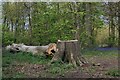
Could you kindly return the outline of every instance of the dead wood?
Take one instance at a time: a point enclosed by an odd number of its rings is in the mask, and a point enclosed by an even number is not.
[[[57,45],[58,52],[57,50],[57,52],[52,59],[51,62],[52,63],[56,61],[61,60],[63,62],[67,62],[73,64],[76,68],[78,65],[81,66],[86,63],[88,62],[84,59],[86,58],[83,58],[80,52],[80,48],[78,42],[78,40],[74,40],[62,41],[58,40]]]

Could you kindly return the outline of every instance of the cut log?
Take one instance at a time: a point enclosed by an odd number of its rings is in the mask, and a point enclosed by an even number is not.
[[[13,53],[19,52],[19,49],[15,47],[12,45],[10,47],[10,45],[6,47],[6,51],[7,50]]]
[[[57,52],[52,59],[51,62],[52,63],[56,61],[61,60],[63,62],[67,62],[73,64],[76,68],[78,65],[81,66],[86,63],[88,62],[82,57],[82,56],[80,52],[80,47],[78,41],[79,40],[74,40],[62,41],[58,40],[57,45],[57,46],[58,51]]]
[[[12,52],[17,52],[21,51],[26,52],[30,52],[34,55],[35,54],[39,54],[43,53],[47,56],[53,56],[56,51],[57,51],[56,46],[56,44],[55,43],[51,43],[45,46],[29,46],[22,44],[24,43],[20,44],[17,44],[13,43],[12,45],[8,45],[6,48],[6,50],[8,50]]]
[[[45,52],[46,56],[53,56],[56,51],[57,51],[56,44],[54,43],[50,43],[48,46],[48,47]]]

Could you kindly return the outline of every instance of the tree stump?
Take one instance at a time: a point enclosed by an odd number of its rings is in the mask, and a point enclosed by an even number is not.
[[[88,62],[82,57],[82,56],[80,52],[80,47],[78,41],[79,40],[72,40],[64,41],[58,40],[57,45],[57,46],[58,51],[57,52],[53,57],[51,61],[51,63],[56,61],[61,60],[63,62],[68,62],[72,64],[76,67],[79,65],[80,66],[81,66],[86,63]]]

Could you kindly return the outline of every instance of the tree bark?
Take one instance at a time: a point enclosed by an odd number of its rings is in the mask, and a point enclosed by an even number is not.
[[[92,5],[91,3],[87,3],[86,6],[86,11],[85,9],[86,14],[85,17],[85,25],[88,37],[88,45],[86,46],[91,47],[92,47],[93,43],[92,45],[93,42],[92,41],[92,22],[91,18],[92,12],[91,14],[92,9],[91,11]]]
[[[4,37],[5,33],[6,20],[6,16],[5,16],[3,21],[2,34],[2,44],[3,42],[2,46],[4,46],[4,42],[5,44],[4,40],[5,35]]]
[[[82,65],[87,63],[87,62],[81,55],[80,51],[79,50],[80,48],[79,47],[78,40],[74,40],[62,41],[58,40],[57,45],[58,52],[57,50],[57,52],[53,57],[51,61],[51,63],[59,60],[63,62],[67,62],[73,64],[75,67],[79,66],[83,66]]]
[[[29,7],[29,14],[28,12],[29,22],[29,38],[30,36],[29,42],[30,46],[32,43],[32,32],[31,19],[31,12]]]
[[[18,42],[17,41],[17,37],[18,33],[17,34],[18,28],[17,30],[18,26],[18,22],[19,20],[17,18],[15,25],[14,36],[14,43]]]
[[[74,3],[75,5],[75,12],[77,12],[75,15],[75,23],[76,29],[75,40],[76,38],[79,42],[80,38],[80,36],[79,32],[80,28],[80,20],[79,19],[80,17],[78,13],[80,11],[78,6],[80,5],[78,3]]]
[[[120,4],[119,6],[120,2],[119,0],[118,5],[118,35],[119,33],[118,42],[118,49],[120,52]]]
[[[109,39],[110,43],[109,41],[109,47],[110,47],[114,46],[115,38],[115,22],[114,24],[115,11],[112,9],[114,9],[114,5],[116,4],[114,4],[110,2],[109,2],[108,6],[109,4]]]

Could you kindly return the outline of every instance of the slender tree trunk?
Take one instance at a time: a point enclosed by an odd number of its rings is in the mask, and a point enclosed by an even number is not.
[[[118,35],[119,33],[118,42],[118,49],[120,52],[120,0],[118,3]],[[119,61],[120,61],[120,60],[119,59]]]
[[[76,26],[77,30],[76,34],[76,38],[78,41],[79,43],[80,41],[80,17],[78,13],[79,11],[80,13],[80,8],[79,4],[76,4],[76,9],[77,13],[76,18],[77,19],[76,22]]]
[[[17,30],[18,32],[18,24],[19,20],[19,16],[18,12],[19,14],[18,6],[19,8],[18,4],[20,3],[16,2],[15,4],[16,6],[16,10],[17,8],[16,13],[16,20],[15,24],[14,37],[14,43],[18,42],[17,41],[17,35],[18,37],[17,33],[18,34]]]
[[[3,45],[1,46],[4,46],[4,35],[5,31],[6,19],[6,15],[4,18],[2,29],[2,39]]]
[[[24,3],[24,6],[27,8],[28,12],[27,14],[29,23],[29,27],[28,30],[29,28],[28,32],[29,36],[28,35],[29,38],[29,42],[28,40],[30,46],[32,43],[32,28],[31,21],[32,23],[31,19],[32,21],[31,16],[31,11],[32,3],[26,3],[28,2]]]
[[[115,40],[115,28],[114,21],[114,17],[115,13],[114,15],[115,11],[113,9],[115,8],[113,6],[115,5],[111,2],[107,3],[109,4],[109,42],[110,40],[109,45],[110,47],[114,46]]]
[[[61,4],[57,3],[57,9],[56,13],[58,16],[57,15],[59,21],[60,19],[60,5]],[[59,36],[58,39],[61,39],[62,35],[62,34],[61,30],[60,33],[58,30],[59,34],[58,32]]]
[[[18,29],[18,20],[17,18],[15,25],[14,36],[14,43],[18,42],[17,41],[17,37],[18,31],[17,27]]]
[[[78,13],[80,11],[79,6],[80,8],[79,3],[74,2],[72,5],[74,7],[70,9],[74,12],[75,12],[73,18],[74,16],[73,20],[74,18],[74,24],[76,31],[74,35],[75,35],[75,40],[76,38],[79,42],[80,40],[80,17]]]
[[[11,30],[9,28],[9,22],[7,18],[6,24],[7,28],[6,31],[7,31]]]
[[[88,4],[90,5],[90,24],[89,28],[90,40],[90,46],[91,44],[93,48],[94,45],[94,34],[93,21],[93,16],[92,18],[93,12],[92,14],[93,7],[92,3]]]
[[[29,45],[33,44],[32,43],[32,32],[31,19],[31,8],[29,6],[29,11],[28,15],[29,19],[29,39],[30,37],[29,41]]]
[[[13,22],[11,18],[11,30],[13,33]]]
[[[92,35],[92,27],[91,23],[92,25],[91,20],[91,14],[92,16],[91,11],[92,11],[91,8],[91,3],[87,3],[86,6],[86,12],[85,21],[85,25],[88,37],[88,47],[91,47],[92,45],[92,37],[91,39]]]
[[[83,3],[82,6],[84,14],[83,13],[82,22],[82,27],[86,26],[85,25],[85,17],[86,7],[86,3]]]

